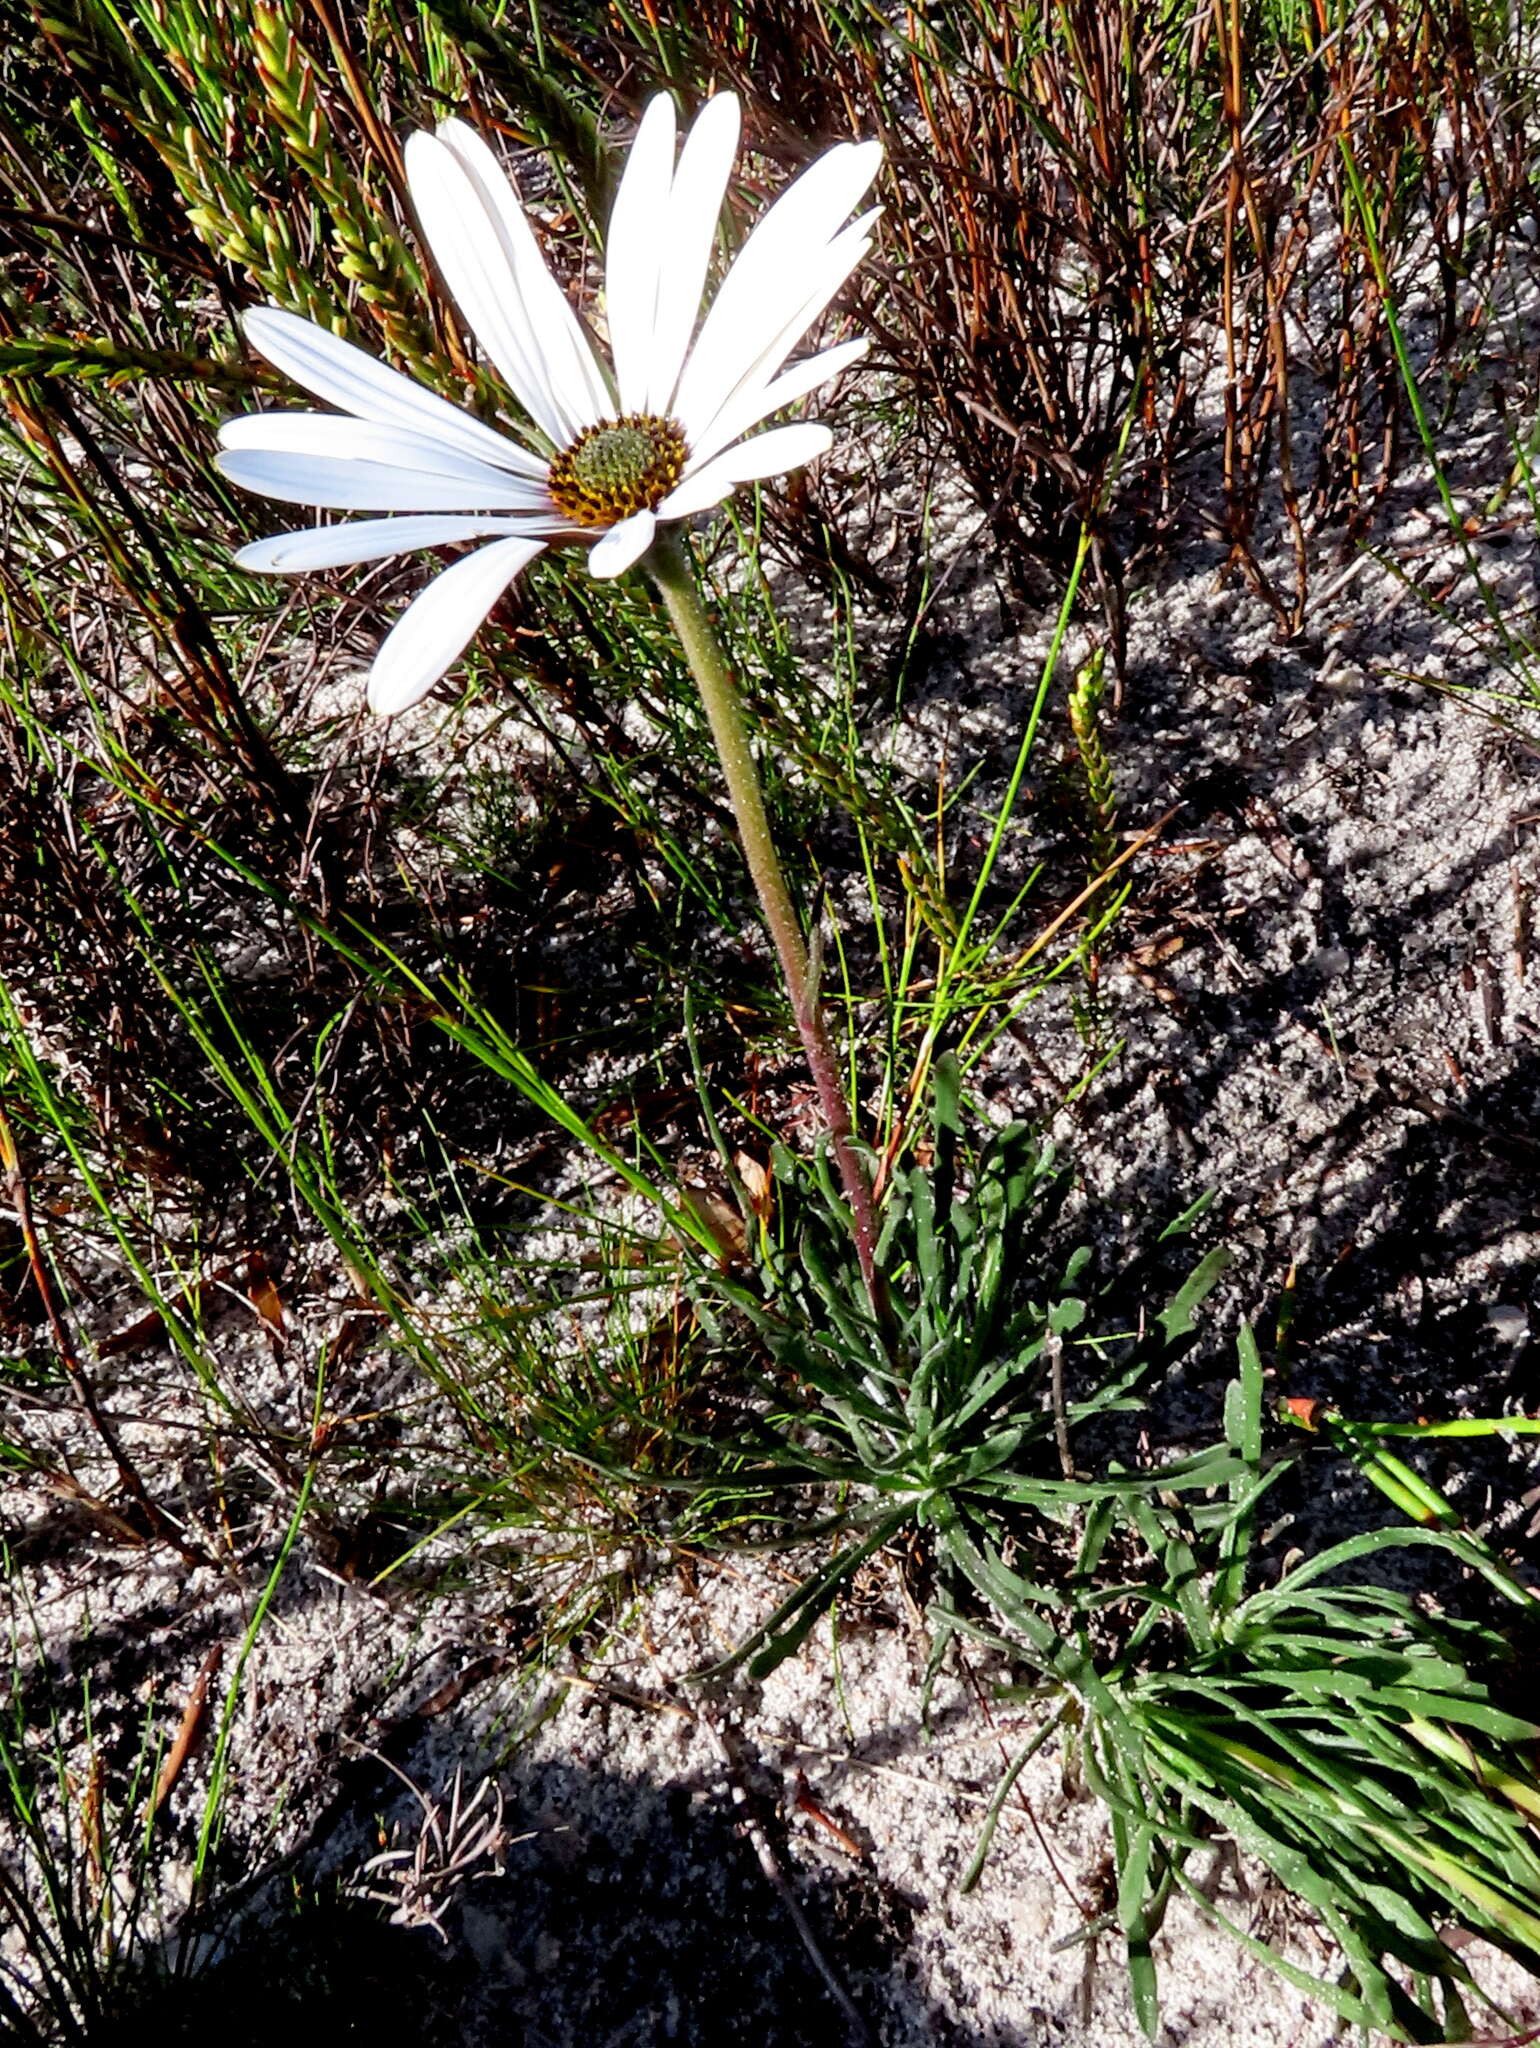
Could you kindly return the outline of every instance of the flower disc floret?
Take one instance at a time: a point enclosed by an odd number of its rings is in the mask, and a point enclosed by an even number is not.
[[[687,455],[684,433],[673,421],[642,412],[590,426],[550,463],[548,492],[557,508],[581,528],[606,528],[642,510],[655,510],[681,479]]]

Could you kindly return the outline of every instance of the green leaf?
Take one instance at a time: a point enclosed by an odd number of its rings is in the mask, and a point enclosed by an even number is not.
[[[1253,1331],[1249,1324],[1243,1324],[1236,1339],[1241,1373],[1226,1391],[1225,1426],[1227,1439],[1236,1453],[1254,1467],[1260,1462],[1262,1441],[1263,1371]]]
[[[1124,1935],[1131,1999],[1142,2030],[1152,2042],[1159,2034],[1158,1987],[1147,1914],[1149,1900],[1151,1867],[1159,1839],[1155,1824],[1147,1820],[1130,1828],[1122,1813],[1114,1813],[1112,1820],[1114,1859],[1118,1885],[1117,1918]]]
[[[1234,1262],[1232,1253],[1225,1247],[1214,1247],[1199,1263],[1158,1319],[1165,1345],[1169,1346],[1195,1329],[1195,1311]]]

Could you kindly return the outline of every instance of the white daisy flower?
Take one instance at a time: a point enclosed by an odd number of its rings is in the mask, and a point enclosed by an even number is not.
[[[551,451],[542,454],[505,436],[320,327],[271,306],[244,316],[246,338],[271,364],[341,412],[260,412],[225,424],[219,467],[238,486],[291,504],[396,515],[278,535],[242,549],[234,559],[245,570],[288,573],[360,564],[416,548],[489,538],[434,578],[408,606],[379,649],[369,678],[369,707],[389,716],[417,703],[454,663],[513,579],[549,544],[586,542],[591,573],[612,578],[642,558],[662,521],[681,520],[721,502],[739,484],[793,470],[828,450],[831,432],[813,421],[751,431],[858,360],[867,343],[855,340],[781,367],[871,246],[876,208],[845,224],[875,178],[882,152],[877,142],[835,145],[797,178],[751,232],[697,330],[703,287],[740,130],[737,99],[722,92],[703,107],[675,160],[675,108],[661,95],[646,107],[613,206],[607,242],[605,300],[613,374],[601,363],[543,258],[512,181],[478,133],[457,119],[409,139],[405,154],[411,197],[433,259],[471,331]]]

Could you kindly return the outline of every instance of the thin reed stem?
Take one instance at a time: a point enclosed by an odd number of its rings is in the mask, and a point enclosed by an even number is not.
[[[887,1320],[875,1259],[877,1233],[870,1181],[854,1146],[850,1116],[803,937],[774,844],[737,688],[701,599],[686,551],[673,536],[657,541],[648,558],[649,569],[666,606],[707,713],[743,849],[778,958],[851,1213],[853,1238],[866,1290],[880,1324]]]

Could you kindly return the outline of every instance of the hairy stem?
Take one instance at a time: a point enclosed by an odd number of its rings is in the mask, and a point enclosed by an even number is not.
[[[875,1265],[876,1227],[869,1179],[853,1144],[850,1118],[825,1020],[812,980],[808,953],[774,845],[737,688],[704,607],[686,553],[675,537],[667,536],[655,543],[647,565],[666,605],[707,712],[745,856],[777,954],[851,1214],[855,1248],[874,1313],[885,1322],[884,1300]]]

